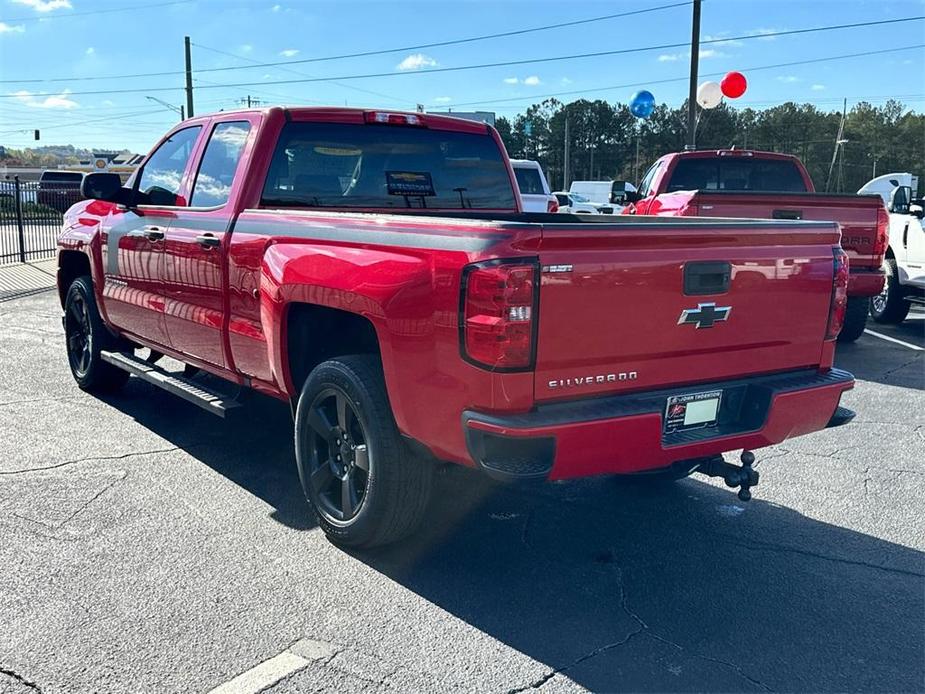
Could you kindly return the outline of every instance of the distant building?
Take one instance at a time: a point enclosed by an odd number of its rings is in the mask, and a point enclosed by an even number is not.
[[[451,111],[443,112],[429,112],[437,115],[444,115],[484,123],[494,127],[496,117],[494,112],[483,112],[481,111],[471,112]]]
[[[127,151],[115,152],[107,151],[93,152],[91,158],[82,158],[77,165],[63,165],[58,168],[66,168],[70,170],[91,172],[96,171],[104,171],[123,174],[132,173],[144,158],[144,155],[132,153]]]

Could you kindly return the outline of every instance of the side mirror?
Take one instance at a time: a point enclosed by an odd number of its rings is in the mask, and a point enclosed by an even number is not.
[[[626,191],[623,196],[623,204],[630,204],[635,203],[642,199],[641,194],[637,191]]]
[[[915,216],[921,220],[925,214],[925,209],[923,209],[922,205],[914,204],[909,205],[909,214]]]
[[[131,196],[131,191],[123,187],[120,176],[114,173],[88,173],[82,180],[80,188],[81,193],[85,198],[99,200],[121,204],[129,204]]]
[[[911,187],[907,186],[898,186],[891,191],[889,206],[889,211],[898,214],[910,214],[911,192]]]

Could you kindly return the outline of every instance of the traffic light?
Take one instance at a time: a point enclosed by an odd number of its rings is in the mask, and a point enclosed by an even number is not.
[[[35,141],[39,141],[40,139],[40,131],[39,129],[35,129],[34,132],[34,139]]]

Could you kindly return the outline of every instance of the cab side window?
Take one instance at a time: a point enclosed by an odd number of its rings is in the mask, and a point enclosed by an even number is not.
[[[228,200],[231,192],[234,176],[250,130],[250,123],[246,121],[239,122],[224,122],[216,125],[207,144],[193,188],[190,204],[196,207],[213,207],[225,204]]]
[[[144,165],[137,189],[146,196],[144,204],[163,206],[177,206],[183,176],[202,126],[194,126],[177,131],[161,144]]]
[[[639,196],[643,198],[648,196],[650,192],[650,187],[657,172],[660,169],[662,162],[660,161],[652,165],[643,178],[640,184],[638,192]]]

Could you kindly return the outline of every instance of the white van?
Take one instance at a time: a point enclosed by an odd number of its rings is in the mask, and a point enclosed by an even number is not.
[[[622,211],[626,192],[636,192],[636,187],[627,181],[573,181],[569,189],[569,193],[582,195],[596,205],[601,212],[617,214]]]
[[[538,161],[513,159],[511,161],[519,191],[524,212],[558,212],[558,202],[551,192],[546,178]]]

